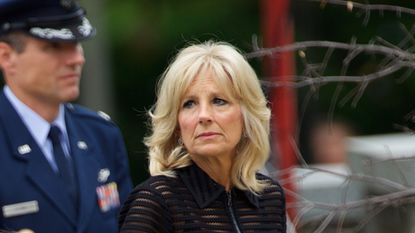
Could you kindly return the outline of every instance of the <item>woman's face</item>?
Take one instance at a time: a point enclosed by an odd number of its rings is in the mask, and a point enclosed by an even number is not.
[[[236,151],[236,147],[241,138],[243,126],[243,120],[239,102],[229,97],[215,82],[211,72],[203,72],[196,77],[185,93],[180,106],[178,117],[178,121],[182,140],[187,150],[191,156],[217,157],[226,158],[234,158]]]

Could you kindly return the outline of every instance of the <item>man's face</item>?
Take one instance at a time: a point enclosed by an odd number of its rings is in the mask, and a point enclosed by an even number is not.
[[[79,84],[82,67],[85,61],[82,48],[79,43],[65,42],[52,42],[25,36],[24,41],[25,47],[21,53],[11,48],[9,56],[7,58],[6,65],[2,64],[6,83],[20,100],[27,104],[45,103],[55,105],[64,102],[75,100],[79,95]]]

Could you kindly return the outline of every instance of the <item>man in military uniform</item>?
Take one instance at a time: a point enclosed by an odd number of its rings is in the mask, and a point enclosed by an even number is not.
[[[107,117],[70,103],[79,96],[79,83],[82,67],[85,61],[80,41],[91,37],[95,34],[95,30],[86,18],[84,9],[76,2],[71,0],[0,0],[0,65],[5,85],[0,93],[0,230],[16,230],[27,229],[27,232],[46,233],[102,233],[117,232],[117,217],[119,209],[131,189],[127,157],[124,143],[119,128]]]

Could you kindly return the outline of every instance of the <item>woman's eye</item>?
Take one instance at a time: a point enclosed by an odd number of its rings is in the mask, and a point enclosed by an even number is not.
[[[185,101],[183,104],[183,108],[190,108],[194,105],[194,101],[192,100],[187,100],[189,101]]]
[[[224,100],[219,98],[214,98],[213,103],[217,105],[223,105],[227,104],[227,101]]]

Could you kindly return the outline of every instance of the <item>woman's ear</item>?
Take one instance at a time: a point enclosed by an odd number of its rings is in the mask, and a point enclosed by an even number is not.
[[[181,137],[181,132],[179,126],[177,126],[174,132],[174,134],[177,139],[179,144],[180,144],[180,141],[182,144]]]
[[[176,138],[180,138],[181,136],[180,128],[178,126],[175,130],[174,135],[175,133]]]

